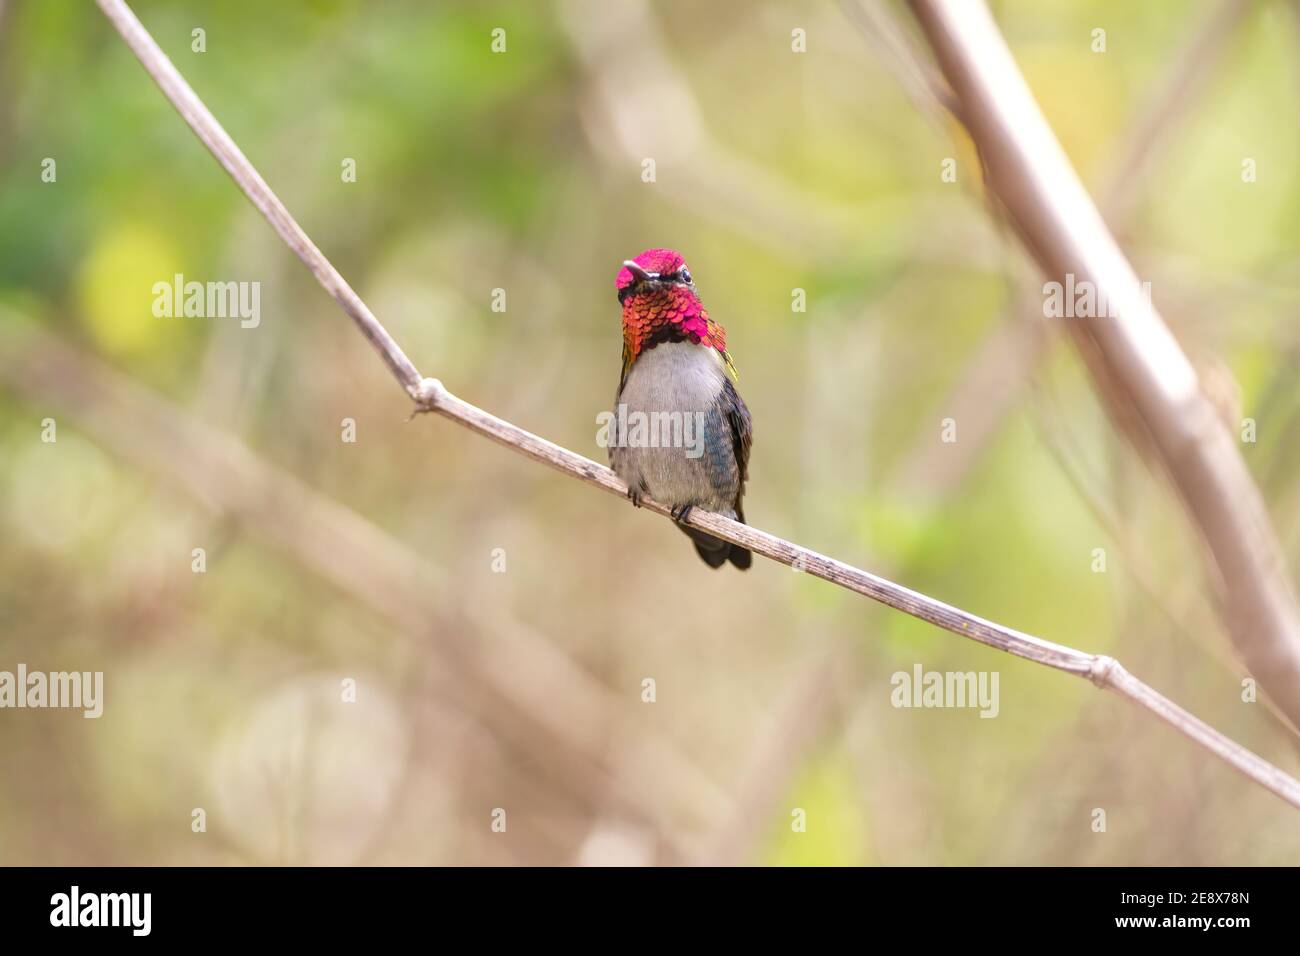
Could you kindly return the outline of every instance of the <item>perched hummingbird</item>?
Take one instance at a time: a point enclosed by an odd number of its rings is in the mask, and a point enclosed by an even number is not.
[[[692,275],[678,251],[652,248],[623,263],[615,281],[622,310],[623,360],[609,444],[610,465],[629,487],[629,498],[638,506],[643,495],[670,506],[679,527],[692,539],[699,556],[713,569],[728,561],[741,570],[751,567],[752,552],[683,524],[695,506],[744,522],[742,502],[752,436],[751,415],[735,389],[736,370],[726,349],[725,329],[711,319],[699,299]]]

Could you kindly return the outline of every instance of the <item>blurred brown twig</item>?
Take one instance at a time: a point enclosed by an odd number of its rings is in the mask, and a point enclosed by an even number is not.
[[[1296,728],[1300,726],[1300,608],[1264,503],[1232,438],[1202,390],[1195,370],[1151,302],[1143,297],[1137,277],[1071,165],[1033,97],[986,5],[976,0],[910,0],[912,8],[951,87],[963,104],[961,116],[984,158],[989,188],[999,199],[1023,243],[1048,279],[1072,284],[1085,282],[1109,303],[1112,314],[1067,322],[1113,415],[1140,449],[1151,449],[1171,479],[1208,548],[1210,580],[1224,601],[1223,615],[1234,642],[1252,672]]]
[[[659,733],[635,723],[634,705],[624,702],[554,645],[498,605],[457,601],[452,584],[422,557],[369,520],[271,464],[225,432],[197,421],[161,397],[26,322],[4,321],[0,338],[0,380],[25,396],[54,404],[75,416],[85,430],[134,465],[163,477],[218,515],[235,519],[408,635],[437,637],[428,643],[439,691],[525,753],[545,748],[551,763],[591,792],[603,792],[614,809],[652,824],[673,854],[685,855],[678,834],[709,825],[731,810],[726,796],[700,769]],[[622,763],[643,766],[652,777],[666,781],[674,798],[666,806],[647,798],[643,784],[621,773],[605,747],[609,727],[627,727],[637,752],[621,755]],[[495,648],[472,639],[475,632],[502,637]]]
[[[1013,300],[960,381],[949,394],[943,407],[964,409],[962,443],[937,451],[933,440],[918,441],[897,469],[891,484],[900,495],[934,495],[953,488],[976,460],[1029,381],[1050,356],[1060,338],[1060,326],[1043,320],[1040,295],[1033,295],[1032,308],[1019,297]],[[1225,0],[1189,32],[1146,104],[1119,135],[1119,148],[1109,162],[1104,184],[1099,190],[1099,204],[1106,221],[1120,236],[1129,231],[1142,184],[1148,179],[1153,156],[1179,127],[1199,92],[1203,90],[1236,27],[1251,5],[1250,0]],[[928,110],[941,109],[955,102],[943,78],[932,79],[918,90],[905,60],[919,57],[905,37],[886,45],[892,54],[887,59],[909,97],[915,101],[928,91]],[[878,13],[882,0],[841,0],[844,10],[876,47],[882,45],[880,33],[902,34],[894,20]],[[1204,284],[1204,272],[1198,268],[1198,288]]]

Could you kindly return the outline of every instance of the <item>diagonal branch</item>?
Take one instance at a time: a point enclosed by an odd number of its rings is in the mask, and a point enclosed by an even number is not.
[[[1222,594],[1224,621],[1245,663],[1296,728],[1300,728],[1300,608],[1262,498],[1233,439],[1201,389],[1193,366],[1140,286],[1137,277],[1082,184],[1033,97],[986,5],[978,0],[911,0],[911,6],[947,79],[962,104],[960,115],[985,161],[989,189],[1000,201],[1025,246],[1047,278],[1081,289],[1084,282],[1110,307],[1106,316],[1065,320],[1116,421],[1137,425],[1130,434],[1142,449],[1151,448],[1182,498],[1188,514],[1208,549],[1210,583]]]
[[[610,469],[532,434],[453,395],[437,379],[423,378],[376,318],[296,222],[122,0],[97,0],[98,4],[173,105],[259,210],[360,328],[420,410],[437,413],[516,452],[620,497],[628,493],[625,485]],[[984,619],[758,529],[698,509],[692,512],[688,524],[949,631],[1011,654],[1089,679],[1134,701],[1292,805],[1300,808],[1300,782],[1236,743],[1131,675],[1116,660],[1056,644]],[[667,517],[669,508],[647,499],[644,508]]]
[[[943,447],[928,434],[916,442],[887,479],[892,493],[905,498],[941,498],[955,489],[1046,357],[1053,353],[1061,329],[1042,320],[1040,302],[1032,313],[1023,296],[1015,296],[944,403],[944,407],[962,410],[962,442]],[[1139,189],[1152,154],[1186,114],[1193,92],[1202,89],[1234,29],[1249,7],[1249,0],[1221,0],[1221,5],[1186,40],[1147,106],[1120,137],[1109,188],[1101,189],[1103,211],[1115,227],[1115,215],[1131,215]],[[836,713],[824,703],[833,676],[844,673],[842,647],[817,655],[790,682],[787,717],[774,721],[766,737],[755,745],[736,803],[742,809],[715,843],[713,862],[746,860],[762,829],[760,808],[773,804],[800,763],[788,755],[792,738],[788,726],[800,729],[800,743],[821,739]],[[839,0],[843,10],[892,73],[913,106],[944,136],[950,135],[947,113],[957,114],[960,105],[929,59],[921,55],[883,0]],[[1112,525],[1112,538],[1123,544],[1145,589],[1154,598],[1156,591],[1143,576],[1138,555]],[[1087,488],[1079,487],[1085,503],[1096,508]],[[1221,662],[1227,655],[1217,642],[1210,644]],[[1225,662],[1229,671],[1242,669],[1237,662]],[[1066,477],[1073,478],[1067,463],[1061,462]],[[1262,700],[1276,710],[1267,694]]]
[[[1014,301],[945,403],[947,408],[963,408],[963,441],[938,454],[932,441],[917,442],[896,471],[891,485],[903,493],[941,493],[955,486],[1036,371],[1054,351],[1060,329],[1043,321],[1040,300],[1031,311],[1024,302]],[[1109,171],[1098,191],[1100,208],[1107,222],[1121,237],[1129,230],[1142,183],[1148,180],[1152,159],[1178,128],[1199,92],[1206,87],[1236,28],[1250,8],[1250,0],[1223,0],[1191,33],[1176,52],[1171,65],[1144,106],[1118,136],[1119,146],[1107,165]],[[878,15],[882,0],[841,0],[846,13],[855,23],[864,24],[864,33],[875,46],[888,36],[892,64],[907,95],[928,113],[948,107],[956,118],[955,100],[943,78],[929,78],[923,89],[917,89],[910,62],[923,59],[906,41],[893,18]]]

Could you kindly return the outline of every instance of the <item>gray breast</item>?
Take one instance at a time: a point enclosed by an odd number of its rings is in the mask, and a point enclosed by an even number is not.
[[[711,347],[681,342],[660,344],[639,356],[629,373],[613,413],[620,424],[616,437],[618,445],[610,449],[611,466],[631,487],[643,489],[654,499],[670,505],[692,504],[730,514],[740,485],[731,428],[718,403],[727,376],[720,354]]]

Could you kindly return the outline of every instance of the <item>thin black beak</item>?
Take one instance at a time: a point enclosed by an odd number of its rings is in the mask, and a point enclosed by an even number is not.
[[[658,274],[648,272],[631,260],[626,260],[621,264],[629,270],[637,282],[645,281],[650,279],[657,278]]]

